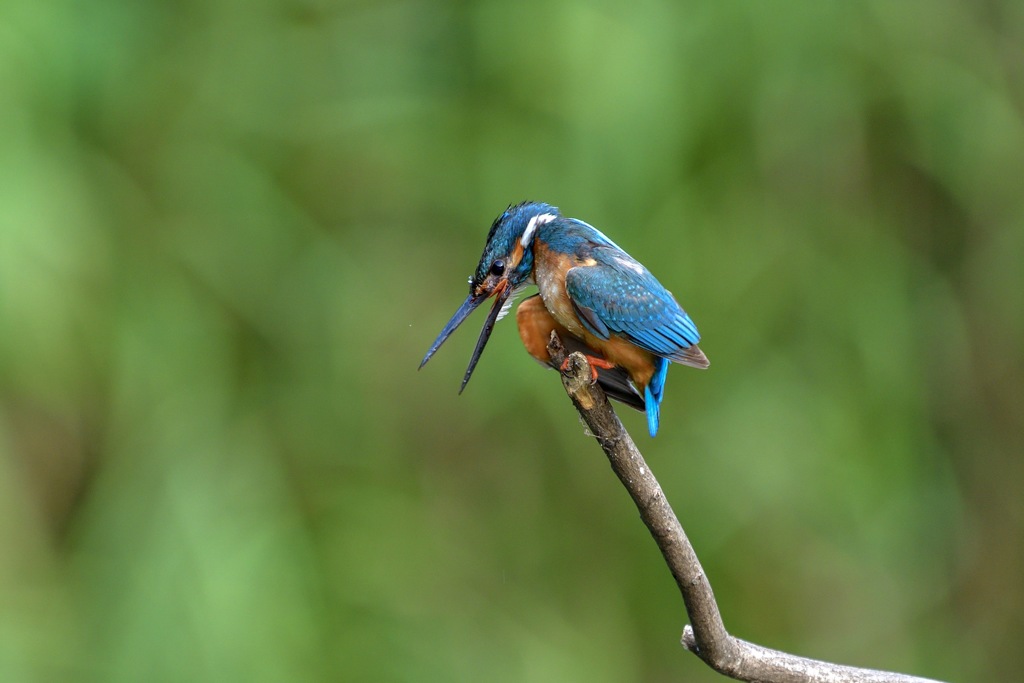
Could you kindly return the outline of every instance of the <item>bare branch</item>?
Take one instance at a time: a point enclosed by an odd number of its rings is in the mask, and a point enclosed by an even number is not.
[[[768,683],[924,683],[931,680],[901,674],[844,666],[805,658],[762,647],[731,636],[725,629],[711,586],[689,541],[655,477],[613,410],[600,386],[591,380],[591,366],[581,353],[572,353],[562,377],[563,384],[571,400],[609,459],[612,468],[631,496],[644,522],[658,545],[681,592],[690,622],[682,635],[682,644],[716,671],[738,680]],[[566,357],[565,350],[556,334],[552,333],[548,349],[554,362],[560,365]]]

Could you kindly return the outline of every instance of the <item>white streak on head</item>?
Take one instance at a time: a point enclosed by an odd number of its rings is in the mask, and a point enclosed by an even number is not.
[[[543,213],[531,218],[523,235],[520,241],[521,246],[525,249],[528,248],[538,227],[554,220],[557,216],[555,214]]]

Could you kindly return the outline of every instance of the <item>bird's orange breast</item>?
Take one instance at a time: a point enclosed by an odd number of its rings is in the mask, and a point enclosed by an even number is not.
[[[528,353],[535,359],[541,363],[547,365],[551,364],[551,358],[547,348],[551,333],[556,332],[560,337],[569,334],[567,330],[554,319],[545,307],[540,297],[533,296],[522,302],[516,310],[516,320],[521,339]]]
[[[534,279],[538,287],[544,307],[558,325],[596,351],[608,361],[625,369],[641,393],[650,381],[654,371],[654,357],[651,353],[612,333],[607,340],[601,339],[590,333],[580,321],[565,287],[566,274],[572,267],[591,267],[595,262],[578,259],[574,255],[550,251],[540,240],[536,240],[534,246]],[[544,332],[543,339],[529,342],[520,328],[524,343],[529,353],[542,362],[547,362],[546,343],[553,326],[543,322],[539,311],[532,307],[525,313],[539,333]]]
[[[585,330],[575,313],[565,288],[566,272],[580,263],[573,255],[551,251],[541,240],[536,240],[534,248],[534,278],[544,305],[556,321],[581,340]]]

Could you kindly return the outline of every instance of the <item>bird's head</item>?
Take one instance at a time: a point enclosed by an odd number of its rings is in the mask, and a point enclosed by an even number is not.
[[[493,297],[495,301],[479,337],[461,386],[460,393],[468,383],[496,322],[506,313],[518,291],[532,283],[533,261],[533,243],[537,228],[558,217],[558,209],[545,203],[525,202],[509,208],[495,219],[488,234],[486,243],[476,271],[469,280],[470,290],[467,298],[441,332],[421,362],[421,368],[460,324],[483,302]]]

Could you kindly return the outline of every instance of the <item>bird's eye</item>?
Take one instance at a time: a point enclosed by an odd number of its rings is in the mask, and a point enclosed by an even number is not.
[[[502,275],[505,270],[505,262],[500,259],[494,261],[491,265],[490,270],[491,274],[498,276]]]

